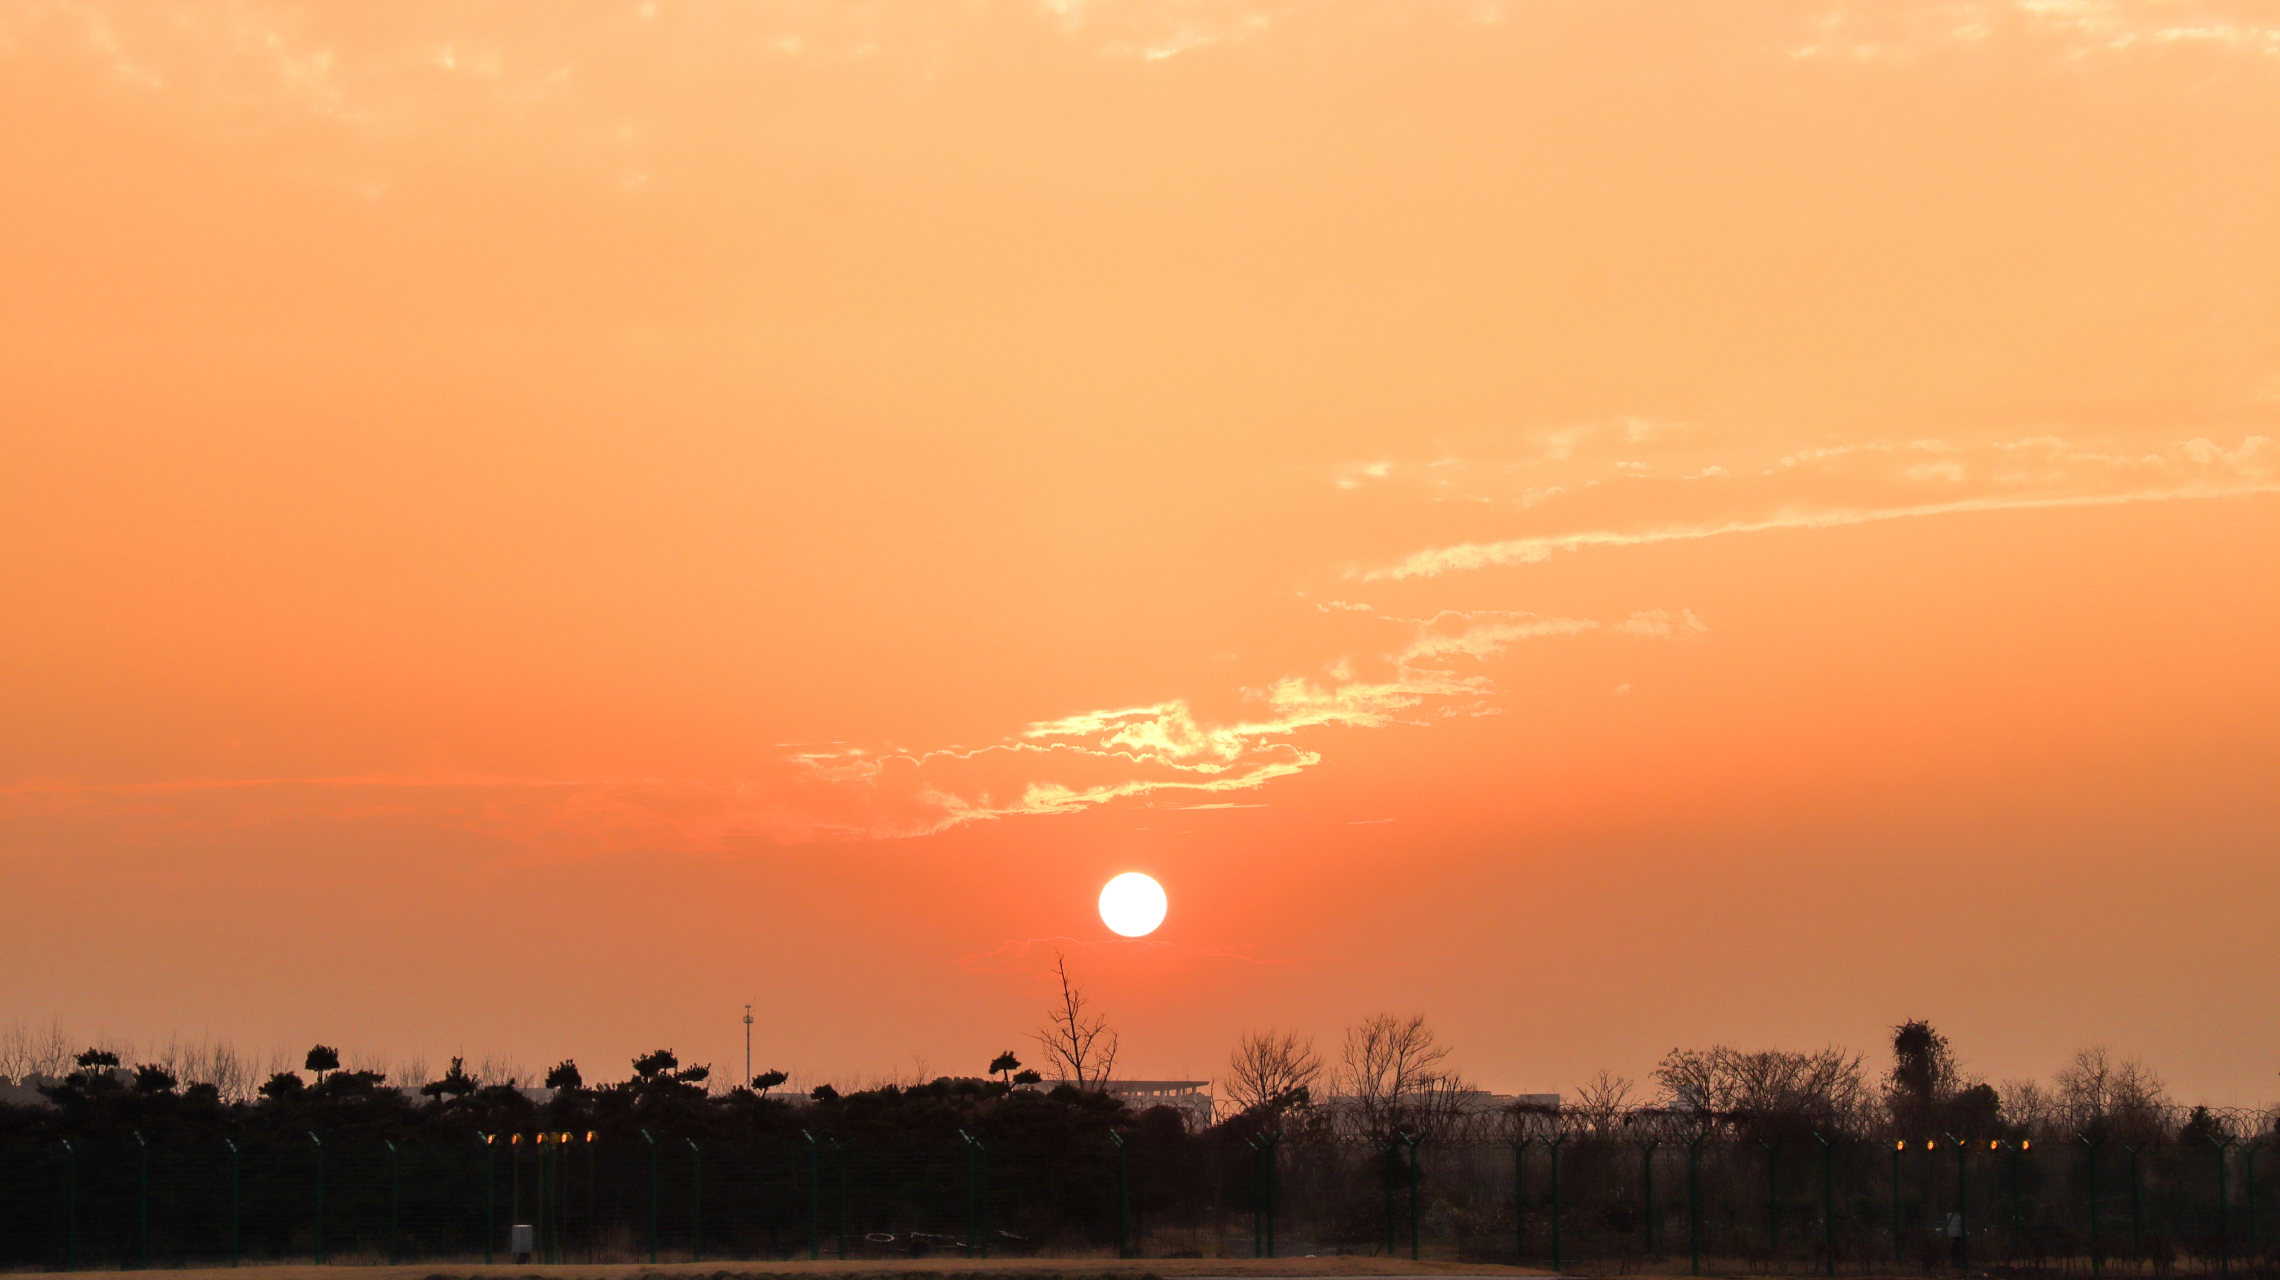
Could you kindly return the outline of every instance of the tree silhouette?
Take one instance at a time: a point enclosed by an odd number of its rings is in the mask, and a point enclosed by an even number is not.
[[[564,1059],[550,1070],[544,1080],[544,1086],[549,1089],[566,1090],[576,1090],[582,1088],[582,1076],[574,1061],[569,1059]]]
[[[2179,1133],[2180,1142],[2190,1148],[2205,1143],[2221,1143],[2231,1138],[2230,1128],[2221,1117],[2215,1115],[2205,1104],[2193,1107]]]
[[[317,1043],[305,1055],[304,1069],[316,1073],[318,1083],[323,1084],[327,1073],[339,1069],[341,1064],[337,1049]]]
[[[1352,1102],[1343,1119],[1376,1141],[1398,1132],[1439,1133],[1453,1120],[1457,1101],[1471,1086],[1443,1064],[1452,1050],[1439,1042],[1421,1013],[1404,1016],[1382,1013],[1365,1018],[1345,1032],[1339,1066],[1332,1076],[1337,1090]]]
[[[1089,1012],[1085,992],[1071,981],[1064,956],[1057,953],[1055,973],[1060,983],[1060,1001],[1047,1011],[1048,1022],[1034,1034],[1049,1061],[1061,1074],[1062,1079],[1081,1090],[1100,1091],[1111,1081],[1119,1044],[1117,1033],[1107,1025],[1106,1016]]]
[[[1015,1085],[1026,1085],[1042,1083],[1042,1075],[1035,1070],[1025,1069],[1012,1074],[1011,1083]]]
[[[386,1082],[386,1073],[364,1070],[336,1070],[312,1088],[312,1094],[330,1098],[353,1097],[370,1097]]]
[[[676,1055],[669,1049],[658,1049],[633,1060],[635,1077],[622,1087],[642,1097],[703,1096],[703,1084],[709,1077],[709,1068],[700,1064],[682,1068]]]
[[[98,1091],[115,1090],[119,1083],[113,1073],[120,1063],[115,1052],[91,1048],[77,1055],[75,1059],[79,1069],[66,1077],[66,1084],[78,1089]]]
[[[172,1092],[178,1084],[177,1078],[160,1066],[145,1064],[136,1067],[134,1086],[137,1092],[145,1094],[160,1094]]]
[[[1995,1132],[2002,1120],[2002,1105],[1998,1091],[1983,1081],[1955,1091],[1945,1106],[1943,1119],[1945,1131],[1960,1135],[1986,1135]]]
[[[1888,1101],[1895,1120],[1910,1133],[1930,1133],[1935,1126],[1935,1109],[1954,1093],[1957,1080],[1948,1040],[1924,1020],[1909,1020],[1893,1029],[1894,1065],[1888,1079]]]
[[[300,1095],[306,1090],[306,1085],[299,1075],[291,1072],[277,1072],[257,1089],[260,1095],[273,1101],[279,1101]]]
[[[783,1070],[771,1069],[754,1076],[750,1082],[752,1088],[764,1097],[773,1088],[784,1084],[788,1077]]]
[[[1283,1113],[1311,1106],[1312,1094],[1322,1075],[1322,1065],[1310,1039],[1292,1033],[1267,1031],[1242,1035],[1230,1057],[1226,1092],[1237,1113],[1254,1115],[1270,1127],[1276,1127]]]
[[[474,1094],[479,1084],[465,1072],[463,1058],[455,1056],[451,1060],[446,1073],[441,1079],[421,1086],[420,1092],[425,1096],[441,1100],[447,1097],[455,1101]]]
[[[1014,1053],[1009,1049],[1001,1053],[989,1063],[988,1074],[998,1075],[1010,1086],[1012,1073],[1021,1069],[1022,1065]]]

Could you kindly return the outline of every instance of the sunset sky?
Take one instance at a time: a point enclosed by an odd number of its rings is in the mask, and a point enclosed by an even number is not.
[[[1212,1076],[1239,1032],[1282,1027],[1330,1041],[1370,1012],[1422,1012],[1489,1088],[1566,1092],[1599,1067],[1640,1078],[1673,1045],[1861,1049],[1881,1071],[1886,1027],[1924,1016],[1989,1080],[2048,1075],[2086,1044],[2148,1058],[2183,1102],[2270,1103],[2280,1081],[2280,4],[2253,0],[1275,0],[719,0],[466,4],[0,0],[0,1018],[147,1045],[176,1035],[376,1057],[578,1059],[593,1081],[654,1046],[740,1070],[743,1003],[757,1003],[756,1061],[813,1082],[974,1073],[1039,1023],[1057,951],[1123,1035],[1122,1075]],[[1127,869],[1162,880],[1171,914],[1149,939],[1116,939],[1093,910],[1101,883]]]

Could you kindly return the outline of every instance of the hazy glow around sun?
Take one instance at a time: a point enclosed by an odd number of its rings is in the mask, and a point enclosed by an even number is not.
[[[1168,900],[1164,890],[1156,880],[1144,873],[1128,872],[1112,878],[1102,889],[1099,899],[1099,909],[1102,920],[1113,932],[1126,937],[1144,937],[1160,926],[1167,912]]]

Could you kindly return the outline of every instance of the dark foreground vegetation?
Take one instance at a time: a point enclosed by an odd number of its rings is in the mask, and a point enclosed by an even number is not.
[[[1206,1127],[1167,1107],[1135,1112],[1105,1092],[1015,1076],[1009,1054],[985,1077],[782,1098],[774,1071],[726,1092],[664,1050],[641,1057],[626,1080],[590,1087],[572,1063],[559,1064],[544,1091],[478,1083],[459,1067],[410,1090],[312,1049],[306,1072],[279,1072],[245,1100],[92,1050],[35,1105],[0,1106],[0,1267],[107,1268],[265,1261],[507,1261],[522,1223],[534,1263],[952,1255],[1230,1256],[1353,1253],[1523,1262],[1569,1269],[2052,1274],[2271,1273],[2280,1225],[2271,1116],[2169,1106],[2148,1074],[2087,1055],[2048,1097],[1962,1079],[1935,1031],[1917,1022],[1896,1029],[1893,1067],[1873,1088],[1845,1055],[1675,1051],[1664,1060],[1649,1104],[1605,1076],[1564,1106],[1495,1105],[1430,1073],[1370,1083],[1351,1070],[1318,1101],[1304,1045],[1288,1037],[1248,1040],[1228,1086],[1242,1104]]]

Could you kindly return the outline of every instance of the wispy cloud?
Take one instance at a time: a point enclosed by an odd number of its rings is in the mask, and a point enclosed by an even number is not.
[[[27,779],[0,788],[0,828],[28,829],[53,820],[97,820],[120,830],[170,838],[347,818],[441,824],[539,855],[645,849],[729,853],[807,842],[923,836],[974,822],[1066,814],[1150,796],[1187,799],[1186,810],[1257,807],[1243,796],[1322,762],[1320,734],[1497,714],[1496,685],[1486,673],[1461,674],[1438,665],[1458,657],[1483,663],[1522,642],[1599,633],[1663,638],[1704,629],[1690,611],[1641,612],[1615,623],[1501,611],[1447,612],[1423,619],[1385,619],[1403,633],[1391,648],[1360,661],[1346,659],[1239,691],[1249,714],[1222,720],[1200,716],[1186,699],[1084,712],[1031,723],[1001,742],[911,750],[837,744],[796,749],[745,776],[729,779],[574,777],[535,779],[481,774],[207,778],[113,784]]]
[[[1477,612],[1446,612],[1420,625],[1416,637],[1400,652],[1398,660],[1403,663],[1463,656],[1479,659],[1503,655],[1512,643],[1551,636],[1573,636],[1600,629],[1601,624],[1595,620],[1539,616],[1528,613]]]
[[[2226,54],[2267,55],[2280,52],[2280,24],[2261,6],[2176,0],[1954,0],[1939,4],[1835,3],[1807,17],[1804,31],[1781,51],[1794,58],[1853,62],[1911,62],[1934,54],[2039,49],[2051,56],[2078,60],[2150,54],[2166,48],[2199,48]]]
[[[1770,531],[1820,529],[1899,519],[1979,511],[2092,506],[2219,497],[2280,491],[2280,443],[2253,435],[2231,450],[2201,438],[2182,443],[2170,454],[2132,455],[2081,449],[2049,436],[1966,449],[1935,440],[1798,450],[1784,455],[1760,475],[1795,483],[1800,476],[1838,480],[1825,489],[1871,488],[1890,498],[1922,493],[1920,500],[1868,504],[1813,497],[1810,489],[1778,499],[1767,513],[1533,535],[1428,548],[1386,565],[1348,571],[1364,581],[1396,581],[1544,561],[1561,552],[1637,546]],[[1852,465],[1867,456],[1884,460],[1879,469],[1866,474]],[[1767,501],[1770,492],[1731,494],[1732,502]]]

